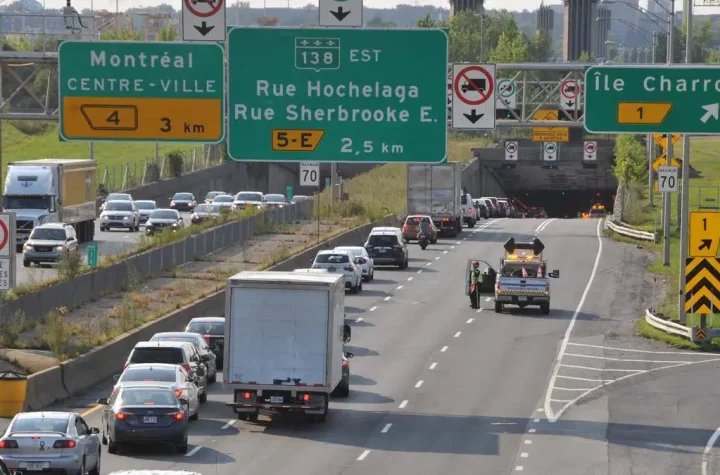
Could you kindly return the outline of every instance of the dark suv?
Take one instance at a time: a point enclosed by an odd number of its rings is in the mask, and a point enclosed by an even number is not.
[[[398,233],[388,231],[384,231],[370,234],[367,241],[364,246],[376,265],[396,265],[401,269],[407,268],[409,258],[407,244],[404,239],[401,239]]]
[[[217,368],[223,370],[224,350],[225,322],[225,317],[198,317],[192,319],[185,328],[185,332],[197,333],[201,334],[217,357]]]
[[[530,206],[527,211],[526,216],[526,217],[531,218],[547,218],[547,215],[543,207]]]

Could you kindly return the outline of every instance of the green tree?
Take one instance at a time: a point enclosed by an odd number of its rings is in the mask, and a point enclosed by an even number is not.
[[[157,41],[174,41],[178,40],[179,35],[176,29],[169,25],[160,30],[160,31],[156,38]]]
[[[366,26],[369,27],[381,28],[386,27],[396,27],[397,25],[392,21],[386,21],[381,18],[377,16],[375,16],[370,20],[366,22]]]
[[[426,14],[426,15],[417,21],[416,26],[419,28],[435,28],[437,27],[437,23],[431,18],[429,13]]]
[[[711,51],[715,39],[712,29],[712,19],[708,19],[703,24],[694,25],[693,30],[693,45],[691,57],[693,63],[704,63]],[[673,51],[673,62],[678,63],[685,63],[685,50],[687,26],[685,22],[680,28],[676,27],[674,32]],[[659,34],[657,37],[656,62],[663,63],[667,61],[667,38],[666,34]]]
[[[502,33],[495,48],[490,52],[490,62],[495,63],[520,63],[529,61],[530,58],[527,39],[522,33],[516,32],[514,35],[506,33]]]
[[[596,62],[596,60],[595,55],[590,53],[586,51],[582,51],[576,62],[579,63],[592,63]]]
[[[623,134],[625,135],[618,135],[616,139],[614,152],[615,154],[615,162],[613,172],[620,185],[627,186],[646,177],[647,175],[647,162],[643,145],[632,135]]]
[[[140,41],[141,37],[140,33],[129,27],[118,30],[107,31],[100,34],[101,39],[107,41]]]
[[[552,36],[543,30],[538,30],[534,38],[528,43],[529,55],[532,62],[548,62],[551,58],[553,54]]]

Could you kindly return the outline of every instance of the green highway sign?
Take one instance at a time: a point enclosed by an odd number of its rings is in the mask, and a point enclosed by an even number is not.
[[[62,41],[58,48],[59,101],[59,134],[61,140],[76,141],[131,141],[216,143],[224,140],[225,99],[224,50],[217,44],[170,42],[76,41]]]
[[[647,133],[720,134],[720,66],[673,65],[669,66],[653,66],[630,65],[626,66],[592,66],[585,70],[585,129],[591,133]]]
[[[235,160],[394,163],[440,163],[447,159],[447,94],[448,34],[440,29],[405,29],[259,28],[235,27],[228,33],[228,156]]]
[[[87,265],[90,267],[97,267],[98,263],[98,246],[96,242],[90,242],[87,247]]]

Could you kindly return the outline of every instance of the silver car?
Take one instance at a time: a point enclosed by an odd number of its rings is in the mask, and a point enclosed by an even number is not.
[[[69,475],[99,475],[101,466],[101,446],[98,428],[90,428],[80,414],[69,412],[28,412],[18,414],[13,418],[5,433],[0,440],[0,456],[10,471],[31,472],[63,472]]]
[[[198,388],[187,372],[179,365],[159,363],[139,363],[127,365],[122,374],[114,376],[116,383],[113,389],[113,394],[124,386],[130,386],[147,385],[154,386],[167,384],[174,391],[177,399],[186,399],[189,404],[188,412],[190,421],[199,419],[200,404]]]
[[[126,193],[110,193],[103,199],[103,203],[101,207],[101,211],[105,209],[106,204],[111,201],[134,201],[131,194]]]
[[[131,231],[140,231],[140,215],[133,201],[107,201],[105,205],[104,209],[100,216],[100,231],[106,231],[115,228],[125,229]]]
[[[156,209],[151,214],[145,225],[146,234],[150,236],[156,233],[161,232],[165,229],[170,229],[174,231],[184,228],[185,224],[182,217],[178,211],[171,209]]]
[[[228,211],[234,209],[234,204],[235,198],[231,195],[219,195],[214,198],[211,205],[216,205],[220,207],[220,209]]]
[[[280,194],[268,194],[264,196],[265,207],[274,208],[282,208],[290,204],[290,203],[284,195]]]
[[[146,223],[149,218],[150,214],[157,208],[157,203],[153,200],[139,200],[134,202],[138,210],[139,216],[140,224]]]
[[[79,244],[74,229],[71,225],[62,223],[46,223],[34,228],[31,233],[28,240],[23,247],[23,263],[24,267],[28,267],[33,263],[40,265],[59,261],[63,257],[78,256],[79,252]]]
[[[248,191],[241,191],[235,196],[233,205],[233,210],[242,210],[248,208],[254,207],[258,209],[264,208],[264,194],[260,192]]]

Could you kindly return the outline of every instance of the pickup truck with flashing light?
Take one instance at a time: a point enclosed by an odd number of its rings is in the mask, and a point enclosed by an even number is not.
[[[496,313],[501,313],[506,305],[513,305],[522,308],[530,306],[538,306],[545,316],[550,313],[550,299],[551,293],[550,278],[559,278],[559,270],[547,271],[547,263],[542,257],[543,243],[537,238],[530,242],[516,242],[511,236],[504,246],[506,253],[500,262],[499,270],[495,279],[495,294],[494,301]]]

